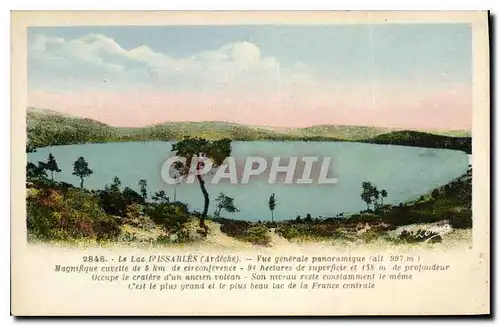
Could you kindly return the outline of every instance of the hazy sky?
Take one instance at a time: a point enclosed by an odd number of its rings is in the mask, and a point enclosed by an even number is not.
[[[472,52],[470,24],[386,24],[382,25],[253,26],[63,27],[31,27],[28,32],[28,55],[29,105],[92,118],[114,125],[137,126],[167,121],[183,121],[220,120],[246,124],[286,127],[294,127],[321,124],[346,124],[409,128],[463,129],[471,127],[472,103],[471,72]]]

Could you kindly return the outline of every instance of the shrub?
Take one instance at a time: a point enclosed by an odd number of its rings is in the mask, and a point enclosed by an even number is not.
[[[246,230],[250,227],[251,223],[246,221],[242,221],[225,219],[216,219],[214,220],[220,223],[221,223],[221,231],[229,236],[233,237],[240,238],[244,237],[246,233]]]
[[[125,217],[121,220],[123,224],[128,224],[135,227],[143,229],[151,229],[155,228],[155,224],[150,217],[144,214],[144,206],[137,204],[133,204],[127,206],[125,210]]]
[[[160,203],[156,203],[152,204],[146,209],[146,213],[152,220],[155,224],[163,226],[166,231],[171,231],[175,229],[180,225],[184,225],[188,220],[190,216],[186,205],[179,203],[171,203],[164,202]]]
[[[172,243],[170,236],[166,235],[161,235],[156,238],[156,243],[161,245],[164,244],[168,244]]]
[[[277,226],[277,222],[266,222],[264,223],[267,228],[276,228]]]
[[[233,220],[221,218],[217,218],[213,220],[221,224],[221,231],[231,237],[244,241],[250,242],[254,244],[261,245],[266,245],[271,242],[271,238],[269,234],[269,229],[264,225],[245,221]]]
[[[432,197],[435,199],[439,197],[440,193],[438,189],[434,189],[432,192]]]
[[[58,191],[51,189],[44,189],[32,196],[27,196],[27,224],[28,232],[34,237],[43,240],[59,240],[81,238],[96,238],[97,240],[110,239],[116,237],[119,232],[119,227],[117,221],[113,217],[106,215],[100,207],[97,199],[92,193],[75,188],[69,189],[62,195]]]
[[[56,224],[56,220],[51,211],[48,207],[40,205],[37,197],[32,196],[27,198],[27,225],[28,235],[32,236],[37,239],[43,240],[47,240],[53,237]]]
[[[312,235],[322,237],[332,237],[335,235],[338,228],[338,224],[334,223],[321,223],[323,224],[319,224],[311,225],[309,230]]]
[[[121,242],[134,242],[138,241],[138,240],[137,236],[129,232],[125,232],[121,234],[118,239]]]
[[[276,232],[278,234],[284,238],[288,240],[290,240],[296,238],[300,236],[300,234],[298,230],[295,226],[287,224],[282,224],[277,227]]]
[[[254,226],[249,228],[245,231],[244,240],[245,240],[254,244],[259,245],[268,245],[271,241],[271,237],[270,237],[268,228],[264,226],[260,225],[256,226]]]
[[[348,239],[348,233],[346,229],[344,228],[339,228],[335,230],[333,234],[333,238],[338,239]]]
[[[364,242],[369,243],[374,241],[380,237],[381,235],[381,233],[376,230],[372,229],[367,229],[366,231],[362,233],[360,237]]]
[[[95,235],[98,240],[104,240],[113,239],[117,237],[120,232],[118,220],[110,216],[106,215],[97,220],[94,226]]]
[[[472,228],[473,223],[471,214],[469,213],[455,212],[457,213],[450,214],[449,220],[450,224],[453,228],[459,229],[463,229]]]

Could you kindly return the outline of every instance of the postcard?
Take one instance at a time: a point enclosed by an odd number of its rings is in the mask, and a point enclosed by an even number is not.
[[[487,12],[333,11],[284,12],[138,11],[12,11],[12,60],[11,309],[14,316],[306,316],[455,315],[490,314],[490,170],[489,45]]]

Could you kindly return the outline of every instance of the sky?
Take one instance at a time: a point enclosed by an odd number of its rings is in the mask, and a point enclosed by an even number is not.
[[[222,121],[261,126],[284,127],[303,127],[328,124],[420,129],[470,129],[472,121],[472,45],[470,24],[442,24],[315,25],[192,26],[32,27],[28,28],[28,105],[94,119],[116,126],[140,126],[168,121]]]

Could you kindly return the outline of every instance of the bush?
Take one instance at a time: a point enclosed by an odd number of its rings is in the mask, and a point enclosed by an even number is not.
[[[141,229],[149,230],[155,228],[155,224],[150,217],[144,214],[144,209],[145,210],[143,206],[138,204],[133,204],[127,206],[125,210],[125,217],[121,220],[123,224],[127,224]]]
[[[277,222],[265,222],[264,225],[268,228],[276,228],[277,226]]]
[[[107,240],[116,238],[120,232],[119,225],[118,221],[111,216],[105,215],[103,217],[97,220],[93,226],[97,240]]]
[[[270,237],[268,228],[264,226],[260,225],[256,226],[254,226],[247,229],[243,238],[244,240],[253,243],[251,244],[262,245],[268,245],[271,241],[271,237]]]
[[[27,197],[27,224],[28,232],[32,236],[41,240],[58,240],[82,238],[94,238],[98,240],[110,239],[116,237],[119,232],[119,226],[116,219],[108,215],[100,208],[98,200],[92,193],[74,188],[76,189],[68,189],[63,195],[59,192],[53,189],[43,189],[36,194]]]
[[[438,189],[434,189],[432,192],[432,197],[435,199],[439,197],[440,193]]]
[[[225,219],[214,219],[214,221],[221,223],[221,231],[231,237],[239,238],[243,238],[246,234],[246,230],[251,226],[251,223],[246,221],[242,221]]]
[[[450,214],[449,221],[452,228],[461,229],[465,229],[472,228],[473,223],[471,214],[469,213],[461,213],[457,212],[457,213]]]
[[[367,229],[366,231],[362,233],[360,237],[364,242],[369,243],[374,241],[378,239],[381,235],[381,233],[376,230],[372,229]]]
[[[112,215],[120,216],[124,216],[127,205],[140,204],[145,204],[145,201],[143,197],[132,189],[128,187],[124,188],[123,193],[119,187],[121,184],[119,180],[116,177],[111,186],[106,185],[105,189],[98,192],[100,200],[100,204],[103,208],[106,213]]]
[[[431,223],[439,221],[442,217],[436,214],[431,211],[419,211],[413,210],[407,206],[402,208],[398,207],[393,208],[390,212],[381,217],[382,221],[395,226],[412,224],[417,223]]]
[[[338,224],[334,223],[322,223],[324,224],[319,224],[311,225],[309,229],[310,233],[315,236],[324,237],[334,237],[338,228]]]
[[[167,232],[174,230],[180,226],[184,225],[188,221],[190,216],[186,205],[179,203],[168,203],[164,202],[162,203],[155,203],[150,205],[146,210],[146,214],[151,218],[154,223],[163,227]]]
[[[295,226],[287,224],[282,224],[277,227],[276,232],[278,234],[284,238],[288,240],[290,240],[296,238],[300,236],[300,234],[298,230]]]
[[[250,242],[254,244],[261,245],[267,245],[271,242],[271,238],[269,234],[269,229],[264,225],[245,221],[233,220],[221,218],[217,218],[213,220],[221,224],[221,232],[222,232],[231,237],[244,241]]]

